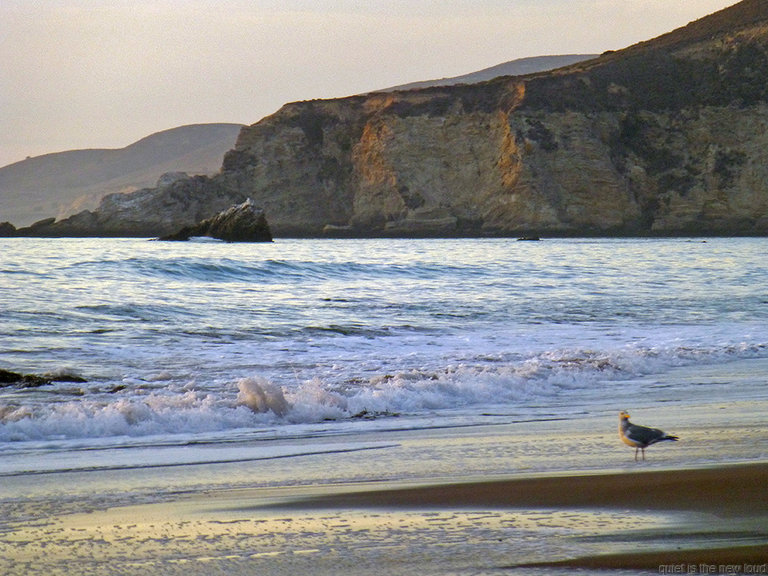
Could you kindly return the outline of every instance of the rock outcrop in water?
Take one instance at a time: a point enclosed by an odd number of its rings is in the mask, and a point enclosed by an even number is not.
[[[161,237],[160,240],[173,241],[186,241],[193,237],[208,237],[229,242],[272,242],[272,235],[263,210],[256,207],[250,198],[244,202],[221,212],[212,218],[203,221],[193,226],[184,227],[176,233]]]
[[[161,176],[156,187],[141,190],[128,194],[117,193],[106,196],[96,211],[83,211],[66,219],[54,222],[52,218],[15,231],[17,236],[54,237],[103,236],[154,237],[170,234],[186,226],[192,226],[234,205],[245,201],[246,197],[240,193],[226,188],[220,183],[206,176],[187,177],[183,174],[174,173]]]
[[[241,131],[235,148],[226,154],[220,173],[210,178],[187,179],[129,195],[108,196],[97,211],[35,230],[37,234],[165,234],[213,215],[225,207],[250,197],[267,212],[274,236],[349,235],[353,236],[606,235],[768,234],[768,1],[747,0],[664,36],[555,71],[472,84],[363,95],[341,99],[290,103],[273,115]]]

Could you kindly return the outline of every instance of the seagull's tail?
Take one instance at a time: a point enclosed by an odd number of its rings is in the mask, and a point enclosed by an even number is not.
[[[679,439],[679,437],[672,435],[666,435],[659,440],[661,441],[666,441],[664,440],[674,441],[678,441]]]

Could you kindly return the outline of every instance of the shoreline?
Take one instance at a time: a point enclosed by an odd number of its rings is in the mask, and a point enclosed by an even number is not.
[[[668,232],[653,232],[649,230],[636,230],[613,232],[605,232],[586,230],[567,232],[552,230],[524,230],[499,232],[489,231],[424,232],[398,233],[355,231],[313,232],[287,232],[278,230],[273,236],[273,241],[288,240],[494,240],[577,240],[581,239],[596,240],[669,240],[761,239],[768,238],[768,233],[746,232],[739,230],[684,230]],[[132,232],[118,230],[80,231],[50,229],[47,223],[43,226],[38,223],[17,228],[11,222],[0,222],[0,226],[5,225],[12,226],[13,230],[7,227],[0,229],[0,239],[113,239],[136,240],[156,240],[173,232],[165,232],[159,229],[146,230],[142,229]]]

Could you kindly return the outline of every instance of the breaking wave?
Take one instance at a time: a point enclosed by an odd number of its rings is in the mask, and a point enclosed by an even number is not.
[[[397,416],[421,416],[459,410],[476,415],[491,411],[525,414],[527,408],[541,404],[579,402],[588,397],[590,402],[607,402],[611,405],[643,393],[643,376],[663,373],[671,368],[768,357],[768,344],[736,344],[713,348],[674,347],[666,350],[640,347],[598,352],[586,350],[550,351],[524,358],[506,354],[476,358],[474,363],[461,363],[434,370],[410,369],[361,378],[349,374],[341,380],[318,378],[287,384],[259,375],[233,379],[223,386],[203,388],[192,382],[181,385],[163,381],[172,375],[163,375],[139,385],[129,382],[115,390],[96,389],[81,395],[73,394],[71,386],[59,388],[56,402],[25,402],[24,394],[18,394],[16,400],[0,406],[0,441],[9,442],[121,437],[182,436],[292,424],[326,423]]]

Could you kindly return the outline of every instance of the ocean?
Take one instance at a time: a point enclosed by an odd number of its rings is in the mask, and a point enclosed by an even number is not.
[[[238,462],[256,458],[287,458],[312,451],[373,450],[389,445],[400,431],[423,430],[427,436],[445,428],[548,421],[568,423],[610,414],[612,429],[617,410],[766,399],[764,372],[730,371],[728,366],[763,366],[768,353],[768,238],[654,239],[547,239],[525,242],[508,239],[337,239],[303,240],[281,239],[269,244],[232,244],[210,241],[168,243],[139,239],[0,239],[0,368],[22,373],[78,376],[86,382],[63,381],[36,388],[0,388],[0,477],[18,479],[47,473]],[[370,433],[369,444],[349,446],[344,437]],[[357,470],[355,480],[376,480]]]

